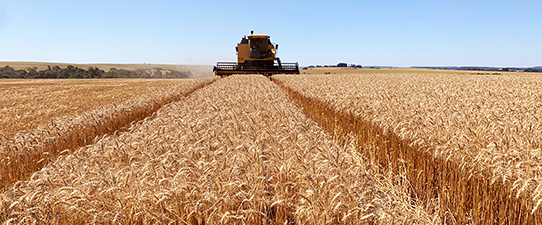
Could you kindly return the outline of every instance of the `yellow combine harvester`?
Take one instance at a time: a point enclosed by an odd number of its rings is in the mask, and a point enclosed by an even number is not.
[[[217,65],[213,69],[215,75],[223,77],[235,74],[262,74],[266,76],[276,74],[299,74],[299,67],[298,63],[282,63],[278,57],[276,57],[276,52],[278,48],[278,44],[274,46],[270,40],[270,36],[266,35],[254,35],[252,30],[251,35],[243,37],[241,41],[236,48],[238,59],[237,63],[235,62],[217,62]]]

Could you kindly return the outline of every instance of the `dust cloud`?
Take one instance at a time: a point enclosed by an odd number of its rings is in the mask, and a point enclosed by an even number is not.
[[[180,71],[189,71],[190,73],[190,78],[195,78],[212,77],[214,74],[212,70],[213,70],[213,66],[205,65],[181,65],[176,67],[176,69]]]

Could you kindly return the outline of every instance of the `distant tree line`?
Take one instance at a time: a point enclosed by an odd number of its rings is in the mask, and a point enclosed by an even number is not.
[[[542,72],[542,69],[534,68],[529,68],[524,70],[526,72]]]
[[[158,68],[148,69],[141,69],[129,70],[112,68],[107,72],[96,67],[89,67],[87,70],[70,65],[65,68],[62,68],[58,66],[48,66],[47,69],[41,70],[37,70],[37,68],[30,68],[17,70],[9,66],[1,67],[0,70],[0,79],[4,78],[21,79],[65,79],[69,78],[78,79],[107,78],[186,78],[190,77],[191,73],[190,71],[181,71]]]
[[[460,70],[481,71],[498,71],[509,72],[507,71],[514,72],[542,72],[542,68],[540,67],[527,68],[519,67],[467,67],[461,67],[453,66],[441,67],[437,66],[431,67],[432,66],[427,67],[423,66],[413,66],[409,68],[418,68],[435,69],[456,70]]]
[[[349,68],[347,67],[354,68],[363,68],[362,65],[351,64],[343,63],[339,63],[335,65],[311,65],[305,68],[325,67],[334,67]]]

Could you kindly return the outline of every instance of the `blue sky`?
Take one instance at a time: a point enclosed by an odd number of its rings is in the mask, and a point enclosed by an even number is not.
[[[415,66],[426,65],[533,66],[542,65],[542,1],[505,1],[495,0],[463,1],[424,1],[420,0],[402,1],[377,0],[343,1],[186,1],[160,0],[151,1],[125,0],[62,1],[58,0],[0,0],[0,61],[34,61],[80,63],[148,63],[213,65],[217,61],[236,61],[235,46],[242,36],[253,30],[257,33],[270,34],[273,42],[279,43],[279,55],[283,62],[298,62],[302,65],[348,63],[367,65]]]

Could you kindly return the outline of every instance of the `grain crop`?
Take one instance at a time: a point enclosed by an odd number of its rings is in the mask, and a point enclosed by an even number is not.
[[[4,138],[0,145],[0,188],[25,178],[56,158],[59,153],[66,153],[91,143],[98,137],[111,133],[128,126],[134,121],[138,121],[147,117],[164,105],[182,98],[196,89],[212,82],[212,78],[186,81],[166,82],[161,85],[157,85],[152,88],[145,87],[151,84],[143,81],[141,85],[133,81],[118,81],[119,86],[127,85],[135,87],[123,90],[119,87],[112,86],[113,81],[99,81],[92,85],[88,94],[102,100],[97,103],[88,98],[84,101],[76,100],[71,104],[69,99],[85,98],[85,88],[70,82],[68,93],[74,93],[78,98],[68,97],[68,100],[54,101],[41,105],[40,101],[47,101],[40,98],[32,100],[30,96],[23,98],[28,106],[16,105],[12,108],[33,108],[37,111],[55,111],[54,106],[60,107],[65,106],[76,107],[67,110],[67,112],[78,112],[80,108],[90,108],[92,109],[58,119],[52,119],[50,123],[32,130],[24,130],[9,138]],[[104,82],[113,87],[104,86],[106,90],[112,88],[118,90],[118,94],[111,91],[102,95],[99,86]],[[103,105],[109,97],[113,98],[126,99]],[[49,89],[38,82],[37,92]],[[49,94],[45,96],[62,98],[62,94]],[[42,81],[57,86],[57,82]],[[87,86],[89,81],[84,81],[82,86]],[[36,92],[29,88],[28,92]],[[25,80],[22,85],[28,85]],[[49,90],[56,89],[52,86]],[[107,96],[105,100],[101,96]],[[36,109],[36,105],[42,107]],[[29,95],[40,95],[37,93]],[[84,105],[86,101],[89,105]]]
[[[366,162],[354,151],[353,142],[345,141],[341,144],[306,116],[283,91],[263,76],[233,76],[215,82],[190,94],[186,98],[163,107],[155,115],[133,125],[126,131],[104,137],[93,144],[61,156],[26,180],[18,181],[0,195],[0,219],[7,223],[86,224],[90,223],[107,224],[336,224],[423,224],[438,223],[440,218],[423,210],[402,187],[393,185],[404,179],[399,176],[381,175],[375,170],[366,170]]]
[[[438,212],[442,221],[464,224],[542,224],[542,158],[540,140],[542,136],[542,81],[538,75],[506,76],[478,76],[443,74],[356,74],[348,75],[274,76],[273,80],[287,91],[309,115],[337,137],[352,135],[357,137],[356,152],[368,159],[369,165],[380,168],[383,174],[393,174],[400,170],[406,171],[406,176],[413,187],[410,193],[430,211]],[[435,201],[439,203],[437,208],[433,207]]]
[[[188,80],[161,80],[139,79],[87,79],[83,80],[77,79],[59,79],[13,80],[10,79],[6,80],[0,80],[0,116],[0,132],[7,138],[13,137],[17,133],[24,130],[32,130],[37,128],[41,125],[47,125],[53,120],[57,120],[69,116],[82,113],[97,107],[110,104],[119,104],[127,100],[141,95],[145,95],[158,90],[165,89],[173,85],[186,82]]]

